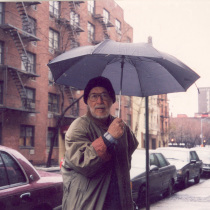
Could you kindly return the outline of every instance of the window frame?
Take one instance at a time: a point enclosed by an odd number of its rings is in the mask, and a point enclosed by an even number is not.
[[[4,81],[0,80],[0,104],[3,105],[4,101]]]
[[[104,8],[103,11],[103,19],[105,24],[109,24],[108,23],[110,19],[110,13],[108,12],[109,11]]]
[[[59,113],[59,95],[52,93],[48,93],[48,113],[49,112],[55,113]],[[56,98],[57,102],[58,103],[53,103],[53,102]],[[52,97],[52,103],[50,103],[50,97]],[[52,108],[49,109],[50,106]],[[56,106],[56,111],[55,109]]]
[[[4,20],[5,22],[4,17],[5,19],[4,14],[4,9],[5,11],[4,6],[4,2],[0,2],[0,24],[4,24]]]
[[[35,127],[31,125],[22,125],[24,124],[20,125],[20,136],[19,143],[19,147],[28,148],[34,147],[35,133]],[[32,138],[30,140],[30,145],[27,145],[27,136],[28,138],[27,133],[30,132],[31,132],[32,135],[28,137]],[[23,144],[20,143],[21,139],[23,140]],[[26,135],[21,135],[23,134],[23,130],[24,128],[24,134]],[[31,129],[31,131],[27,131],[27,129]]]
[[[51,17],[59,18],[60,14],[60,2],[58,1],[49,1],[49,12]]]
[[[87,1],[88,5],[88,12],[90,12],[92,14],[96,13],[95,12],[95,1]]]
[[[50,52],[55,50],[59,50],[60,35],[58,31],[55,30],[50,28],[49,31],[49,50]],[[57,41],[56,39],[57,37]]]
[[[36,74],[36,54],[32,53],[28,51],[27,52],[27,56],[29,60],[29,64],[31,68],[27,69],[26,69],[24,64],[22,60],[21,62],[21,70],[27,72],[31,73]]]
[[[117,19],[115,19],[115,26],[117,33],[121,34],[121,22]]]
[[[95,41],[95,26],[91,23],[89,21],[87,26],[88,32],[88,42],[93,43],[91,42]]]
[[[46,143],[46,147],[50,147],[51,145],[51,143],[55,133],[57,132],[57,129],[53,127],[48,127],[47,139]],[[57,136],[54,143],[54,147],[59,147],[59,141],[58,136]],[[48,135],[51,134],[51,136]]]
[[[75,26],[80,26],[80,18],[79,14],[78,14],[73,11],[71,11],[70,14],[70,25]]]
[[[11,155],[8,152],[4,151],[0,151],[0,162],[2,163],[2,167],[1,167],[5,173],[5,174],[7,178],[7,184],[2,186],[0,186],[0,189],[5,189],[21,185],[24,185],[28,183],[28,179],[25,172],[22,167],[16,159]],[[23,180],[24,181],[19,181],[15,183],[11,183],[11,180],[8,179],[12,178],[9,176],[9,168],[11,169],[12,168],[15,172],[19,172],[19,176],[20,174]],[[13,163],[13,165],[9,167],[8,168],[7,162],[6,164],[6,160],[4,156],[4,155],[8,156]],[[14,164],[16,165],[15,169],[13,168]],[[17,169],[18,166],[18,171]]]

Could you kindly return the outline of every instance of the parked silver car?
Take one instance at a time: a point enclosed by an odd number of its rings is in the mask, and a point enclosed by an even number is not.
[[[202,173],[202,160],[200,160],[195,150],[191,150],[187,148],[171,147],[162,147],[156,149],[157,151],[162,153],[170,163],[176,166],[177,172],[177,184],[179,184],[182,188],[186,188],[188,185],[189,180],[194,179],[195,184],[200,182],[200,177]]]
[[[196,151],[199,157],[199,159],[201,159],[203,163],[202,170],[203,170],[203,174],[206,175],[210,175],[210,148],[204,147],[194,147],[196,148],[191,148]]]
[[[150,150],[149,153],[150,168],[149,175],[149,184],[150,188],[149,192],[149,196],[152,197],[160,195],[169,196],[173,193],[173,188],[176,181],[176,170],[175,166],[170,164],[160,152],[152,150]],[[140,149],[142,150],[137,150],[133,153],[132,158],[131,170],[130,172],[131,178],[132,194],[134,202],[139,206],[143,206],[145,205],[146,193],[146,162],[145,157],[146,159],[145,149]]]

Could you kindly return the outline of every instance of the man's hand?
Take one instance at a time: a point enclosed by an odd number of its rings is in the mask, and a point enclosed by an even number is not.
[[[118,118],[117,118],[115,119],[114,119],[112,123],[110,125],[108,129],[108,131],[111,135],[113,138],[117,139],[121,137],[123,135],[124,131],[125,124],[122,119]]]

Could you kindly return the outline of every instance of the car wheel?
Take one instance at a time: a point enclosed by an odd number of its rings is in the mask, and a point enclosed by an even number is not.
[[[188,186],[189,179],[188,174],[185,174],[184,181],[183,179],[182,186],[183,188],[187,188]]]
[[[200,182],[200,171],[198,175],[198,176],[194,178],[195,185],[196,184]]]
[[[163,196],[166,197],[170,197],[173,193],[173,188],[174,186],[172,180],[170,180],[168,186],[168,187],[165,193],[163,193]]]
[[[137,202],[138,207],[142,207],[146,205],[146,188],[147,187],[143,186],[139,189],[139,192]]]

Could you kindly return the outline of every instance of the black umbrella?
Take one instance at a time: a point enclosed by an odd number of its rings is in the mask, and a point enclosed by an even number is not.
[[[149,165],[149,156],[148,152],[149,148],[148,113],[148,96],[177,92],[185,92],[199,77],[195,72],[179,60],[168,54],[160,52],[154,48],[151,44],[145,43],[126,43],[116,42],[112,40],[106,40],[94,46],[86,46],[75,48],[58,56],[49,63],[48,65],[51,71],[55,82],[59,84],[70,86],[80,89],[84,89],[89,80],[97,76],[102,76],[106,77],[111,81],[116,94],[121,96],[122,95],[146,97],[146,151],[147,173],[147,179],[148,181]],[[119,113],[120,111],[120,102],[119,104]]]

